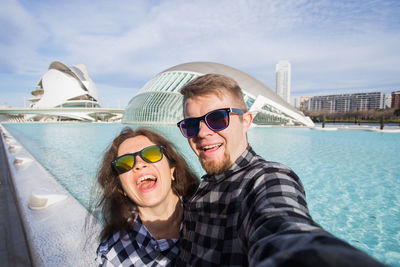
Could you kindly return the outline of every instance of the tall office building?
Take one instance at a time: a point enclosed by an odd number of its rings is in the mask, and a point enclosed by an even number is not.
[[[289,61],[285,60],[280,60],[276,65],[276,93],[283,99],[288,103],[290,103],[291,78],[291,65]]]

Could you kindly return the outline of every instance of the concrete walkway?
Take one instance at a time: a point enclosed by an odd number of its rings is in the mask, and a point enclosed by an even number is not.
[[[4,145],[2,140],[0,137],[0,265],[9,267],[18,266],[32,266],[25,236],[17,206],[13,186],[11,182],[8,166],[4,151]]]
[[[88,238],[90,233],[94,234],[101,230],[101,224],[94,221],[91,232],[86,232],[84,227],[88,212],[77,200],[56,181],[54,177],[39,164],[8,132],[0,123],[0,131],[4,135],[0,137],[4,143],[0,143],[0,154],[3,170],[0,174],[2,178],[5,193],[1,195],[0,203],[4,206],[4,212],[0,213],[0,240],[5,240],[1,248],[0,266],[37,266],[43,267],[66,266],[96,266],[95,258],[98,241]],[[41,209],[31,209],[28,204],[33,194],[49,196],[47,205]],[[10,152],[8,145],[13,146]],[[60,201],[55,201],[61,197]]]

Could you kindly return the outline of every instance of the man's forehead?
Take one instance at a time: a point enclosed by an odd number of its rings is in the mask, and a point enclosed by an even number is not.
[[[211,98],[216,97],[222,102],[222,101],[227,102],[235,102],[234,99],[234,95],[225,89],[226,90],[217,90],[213,92],[209,92],[201,95],[196,95],[186,99],[186,100],[183,104],[185,108],[188,102],[190,102],[194,101],[195,102],[199,102],[206,101]]]
[[[229,96],[230,95],[212,94],[204,94],[206,95],[197,96],[190,98],[186,100],[183,106],[183,110],[185,117],[186,115],[190,115],[192,116],[194,114],[189,114],[187,113],[191,113],[196,110],[197,111],[201,110],[205,113],[215,109],[228,107],[232,106],[233,101],[232,100]],[[200,115],[204,115],[205,114],[200,114]]]

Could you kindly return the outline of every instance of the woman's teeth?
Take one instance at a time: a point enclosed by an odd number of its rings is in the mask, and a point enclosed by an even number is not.
[[[152,181],[156,181],[158,179],[154,176],[150,175],[146,175],[141,177],[137,180],[137,185],[138,185],[142,182],[148,180]]]

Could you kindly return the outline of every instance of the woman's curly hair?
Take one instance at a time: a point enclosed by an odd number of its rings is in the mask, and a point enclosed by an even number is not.
[[[106,239],[116,232],[127,232],[131,227],[135,217],[136,205],[130,198],[124,196],[122,187],[118,175],[112,168],[111,163],[117,156],[119,146],[127,139],[139,136],[145,136],[153,143],[164,146],[164,153],[171,167],[176,167],[173,174],[175,178],[172,182],[171,186],[174,193],[179,196],[187,196],[193,194],[197,188],[199,183],[199,179],[190,168],[182,156],[176,152],[175,146],[165,138],[159,134],[151,130],[144,128],[133,129],[126,127],[121,132],[113,141],[105,153],[100,167],[97,173],[97,197],[94,207],[90,209],[93,216],[101,219],[103,224],[103,228],[99,236],[100,242]]]

